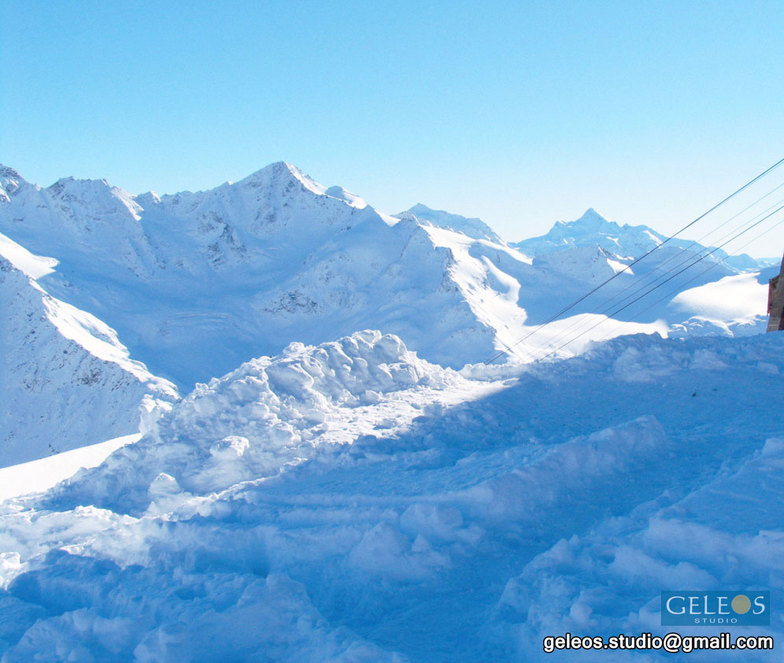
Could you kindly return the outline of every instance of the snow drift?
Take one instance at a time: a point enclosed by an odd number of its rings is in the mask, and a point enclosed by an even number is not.
[[[412,420],[433,406],[457,402],[494,388],[484,383],[467,380],[452,370],[426,363],[406,349],[398,337],[367,331],[316,347],[293,343],[277,358],[264,357],[250,361],[225,376],[197,386],[193,392],[157,421],[142,441],[119,450],[99,468],[85,472],[61,490],[60,500],[83,501],[138,515],[150,507],[157,511],[171,497],[205,495],[227,489],[241,482],[272,477],[334,447],[348,444],[363,436],[389,435],[406,428]]]
[[[531,366],[509,386],[472,381],[413,357],[395,338],[366,332],[318,347],[293,346],[280,357],[256,360],[198,390],[174,408],[140,444],[118,450],[106,463],[41,496],[6,502],[0,510],[0,650],[8,663],[46,654],[50,660],[197,661],[220,655],[231,660],[417,661],[544,660],[542,637],[565,632],[600,634],[660,632],[657,605],[662,588],[769,587],[776,606],[783,590],[778,560],[784,555],[780,500],[784,430],[777,412],[778,385],[784,365],[784,337],[774,334],[743,338],[708,337],[671,340],[642,336],[618,339],[571,360]],[[775,614],[767,633],[784,637],[784,622]],[[743,661],[768,661],[770,652],[748,652]],[[734,660],[730,653],[711,653],[693,660]],[[628,660],[665,660],[650,651]]]

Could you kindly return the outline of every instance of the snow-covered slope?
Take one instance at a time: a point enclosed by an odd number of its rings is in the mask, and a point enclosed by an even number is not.
[[[689,316],[683,323],[674,325],[671,333],[678,335],[695,332],[695,327],[701,327],[699,334],[744,335],[766,331],[767,317],[759,313],[767,310],[768,286],[768,275],[764,273],[745,273],[725,277],[720,280],[682,291],[671,302],[671,308],[678,310]]]
[[[667,321],[675,333],[712,333],[719,330],[727,334],[759,333],[765,330],[768,270],[748,255],[731,256],[720,249],[712,253],[697,242],[675,238],[623,273],[597,296],[590,298],[577,307],[576,311],[607,311],[615,318],[645,322],[659,318]],[[518,250],[532,257],[532,265],[543,273],[561,276],[564,283],[575,283],[597,285],[662,244],[666,237],[646,226],[620,225],[605,219],[590,208],[580,219],[569,222],[557,222],[547,234],[512,244]],[[638,302],[630,301],[654,286],[661,286]],[[738,297],[738,276],[745,285],[744,297]],[[538,310],[536,301],[528,301],[531,311]],[[678,294],[687,290],[691,293],[684,299]],[[720,307],[714,306],[718,298],[724,301]],[[702,256],[706,256],[692,267],[688,266]]]
[[[394,337],[365,333],[316,348],[293,346],[280,358],[257,360],[199,390],[173,409],[150,436],[46,495],[0,506],[0,647],[4,663],[41,659],[136,661],[227,660],[380,661],[574,660],[573,652],[559,656],[542,652],[543,637],[564,634],[603,635],[679,632],[711,636],[727,627],[661,627],[658,612],[662,589],[769,589],[777,606],[784,587],[779,569],[784,550],[781,503],[784,429],[778,413],[784,335],[665,340],[641,336],[618,339],[574,360],[532,366],[506,389],[476,383],[412,357]],[[733,635],[784,635],[784,622],[774,608],[770,628],[732,627]],[[689,653],[694,661],[737,660],[733,652]],[[663,652],[628,652],[624,660],[674,660]],[[445,409],[444,396],[461,391],[475,400]],[[773,661],[775,652],[745,652],[743,662]],[[607,660],[606,652],[582,653],[587,660]]]
[[[136,442],[140,439],[142,433],[134,433],[52,455],[5,467],[0,467],[0,501],[33,493],[44,492],[77,473],[80,469],[91,468],[101,464],[108,456],[122,446]]]
[[[95,317],[47,294],[33,278],[51,271],[55,261],[33,255],[0,234],[0,307],[3,311],[0,328],[0,466],[27,461],[54,453],[136,432],[140,424],[140,416],[178,399],[173,385],[150,374],[140,362],[131,359],[114,331]]]

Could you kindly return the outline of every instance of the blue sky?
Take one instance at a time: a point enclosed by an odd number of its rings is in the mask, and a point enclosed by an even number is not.
[[[486,220],[510,241],[545,232],[555,220],[577,218],[588,206],[620,222],[645,223],[669,233],[784,154],[784,3],[778,2],[394,2],[24,2],[0,1],[0,160],[33,181],[47,186],[61,176],[102,177],[130,191],[200,189],[239,179],[275,160],[291,161],[325,185],[342,184],[384,211],[397,212],[418,202]],[[769,249],[773,236],[756,253],[777,255],[784,244],[784,230]]]

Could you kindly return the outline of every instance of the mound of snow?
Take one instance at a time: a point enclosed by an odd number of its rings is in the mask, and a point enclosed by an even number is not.
[[[274,476],[334,447],[349,444],[364,436],[389,435],[406,428],[418,416],[435,404],[448,404],[468,398],[490,388],[484,383],[471,382],[453,371],[423,361],[406,349],[398,337],[368,330],[315,347],[293,342],[279,357],[254,359],[225,376],[200,385],[160,419],[143,440],[112,455],[102,467],[79,476],[62,489],[65,499],[105,505],[125,513],[172,508],[172,501],[223,490],[241,482]]]

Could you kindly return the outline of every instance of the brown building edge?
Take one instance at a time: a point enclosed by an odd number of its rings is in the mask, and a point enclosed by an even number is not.
[[[767,330],[768,332],[781,330],[784,329],[784,278],[781,277],[784,272],[784,259],[783,257],[779,275],[776,276],[769,280],[768,309],[769,320]]]

